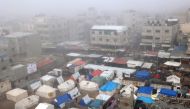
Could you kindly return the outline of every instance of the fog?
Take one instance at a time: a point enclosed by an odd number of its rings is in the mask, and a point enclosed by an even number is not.
[[[15,17],[28,16],[32,16],[36,14],[43,13],[47,15],[62,15],[66,16],[75,15],[79,13],[84,11],[90,7],[93,7],[99,11],[113,12],[117,12],[123,10],[131,9],[139,11],[141,11],[149,13],[161,13],[166,12],[181,11],[185,10],[190,7],[190,0],[0,0],[0,16],[7,17]]]

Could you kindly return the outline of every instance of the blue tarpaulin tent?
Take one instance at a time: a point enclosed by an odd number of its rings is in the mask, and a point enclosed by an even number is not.
[[[64,103],[67,103],[71,101],[72,100],[71,96],[67,93],[61,96],[58,96],[55,100],[55,104],[61,108],[63,108]]]
[[[137,93],[152,94],[153,88],[154,87],[150,87],[142,86],[143,87],[139,87],[139,90],[138,88]]]
[[[177,96],[177,92],[169,89],[161,88],[160,93],[161,94],[168,96],[173,96],[173,97]]]
[[[139,71],[137,71],[135,75],[136,78],[141,79],[149,79],[151,75],[149,71],[143,70]]]
[[[139,100],[140,100],[144,102],[145,103],[151,104],[155,102],[154,101],[152,98],[148,97],[141,96],[136,99]]]
[[[112,91],[117,89],[118,87],[118,83],[117,83],[110,81],[108,82],[99,89],[102,91]]]
[[[89,105],[89,107],[95,109],[93,108],[97,109],[101,109],[99,108],[103,105],[103,101],[102,100],[94,99],[96,100],[92,100],[92,101]]]

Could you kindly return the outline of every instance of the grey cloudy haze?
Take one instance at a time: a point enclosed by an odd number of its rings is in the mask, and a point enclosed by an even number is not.
[[[185,10],[190,7],[190,0],[0,0],[0,16],[21,16],[21,15],[25,16],[43,13],[51,15],[65,15],[76,14],[80,12],[85,10],[90,7],[95,7],[97,10],[102,11],[115,11],[129,9],[139,10],[149,12],[156,12],[154,13],[163,12],[168,12],[178,10],[178,9]]]

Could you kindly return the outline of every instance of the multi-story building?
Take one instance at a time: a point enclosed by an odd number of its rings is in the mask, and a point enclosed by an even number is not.
[[[187,12],[187,23],[190,23],[190,7]]]
[[[186,40],[187,44],[186,42],[188,48],[187,49],[186,54],[190,54],[190,23],[185,23],[187,24],[181,24],[180,27],[182,28],[180,28],[183,35],[183,36],[187,41]]]
[[[114,26],[108,25],[110,26],[102,25],[94,25],[96,26],[92,26],[91,31],[91,37],[90,41],[92,45],[97,45],[111,47],[122,47],[127,45],[128,43],[128,36],[127,27],[125,26]]]
[[[173,46],[174,45],[174,41],[179,31],[179,28],[178,19],[167,19],[166,21],[152,20],[148,20],[143,27],[143,31],[141,35],[141,41],[140,45],[146,47],[151,47],[153,49],[158,47],[165,48],[169,48]]]
[[[39,16],[35,16],[33,21],[34,25],[34,31],[36,31],[39,35],[40,36],[42,41],[45,42],[51,42],[55,43],[57,42],[61,42],[68,39],[69,38],[65,38],[66,36],[66,26],[65,26],[67,22],[66,21],[65,19],[52,17],[48,17],[44,15],[37,15]]]
[[[10,58],[11,59],[13,60],[15,58],[20,57],[24,58],[22,57],[38,57],[41,53],[41,43],[40,39],[36,34],[32,33],[16,32],[17,33],[13,33],[6,36],[5,37],[7,40],[8,46],[7,51]]]

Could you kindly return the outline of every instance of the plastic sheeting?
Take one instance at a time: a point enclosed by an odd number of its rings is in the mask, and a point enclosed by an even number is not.
[[[88,81],[83,80],[83,82],[82,80],[79,84],[81,90],[92,91],[97,91],[98,89],[98,84],[94,82]]]
[[[148,87],[142,86],[144,87],[140,87],[137,91],[137,93],[138,93],[151,94],[153,89],[153,87]]]
[[[91,75],[94,77],[96,76],[100,76],[102,72],[101,70],[94,70]]]
[[[99,75],[103,77],[104,77],[108,80],[109,80],[113,79],[114,75],[114,72],[112,71],[104,71]]]
[[[109,92],[116,90],[118,86],[118,84],[114,82],[110,81],[108,82],[99,89],[102,91],[111,91]]]
[[[58,86],[59,91],[64,93],[65,92],[66,92],[74,88],[75,86],[75,82],[72,80],[70,79],[68,80],[63,83],[59,85]]]
[[[72,100],[71,96],[67,93],[61,96],[59,96],[54,100],[56,105],[57,105],[61,108],[62,108],[66,105],[64,104],[67,103],[71,101]]]
[[[97,100],[92,100],[92,101],[89,105],[89,107],[95,109],[93,108],[97,109],[101,109],[99,108],[103,105],[103,101],[101,100],[95,99]]]
[[[107,82],[106,78],[102,77],[95,77],[91,79],[91,81],[97,83],[99,86],[100,87],[106,83]]]
[[[169,89],[161,88],[160,93],[161,94],[168,96],[172,96],[170,97],[174,96],[173,97],[177,96],[177,92]]]
[[[154,100],[152,98],[148,97],[141,96],[136,99],[139,100],[140,100],[144,102],[145,103],[150,104],[154,103]]]
[[[140,70],[142,71],[137,71],[135,75],[136,78],[141,79],[149,79],[151,75],[150,72],[149,72],[145,70]]]

